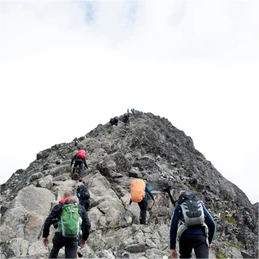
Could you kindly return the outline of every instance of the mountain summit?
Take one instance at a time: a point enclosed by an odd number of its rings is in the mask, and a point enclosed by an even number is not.
[[[45,219],[48,215],[52,206],[62,198],[65,189],[71,189],[74,193],[79,182],[71,178],[71,170],[70,163],[79,146],[87,150],[87,160],[88,168],[83,179],[89,190],[91,197],[91,202],[88,214],[92,224],[91,231],[86,247],[81,251],[85,258],[139,258],[143,259],[152,258],[169,258],[169,230],[171,213],[180,191],[186,189],[193,189],[202,194],[206,206],[215,220],[217,227],[217,231],[210,254],[210,258],[258,258],[258,204],[252,205],[247,197],[236,185],[225,179],[205,157],[194,146],[192,138],[172,125],[167,119],[156,116],[151,113],[136,112],[130,115],[130,122],[128,126],[124,124],[120,115],[118,126],[112,126],[108,123],[104,125],[99,125],[84,136],[75,139],[70,143],[57,144],[37,154],[36,160],[32,162],[26,170],[17,170],[5,184],[1,185],[1,258],[46,258],[50,251],[42,245],[41,230]],[[136,178],[141,178],[146,180],[155,197],[156,206],[150,205],[148,213],[148,225],[139,225],[139,209],[137,204],[133,203],[130,208],[126,207],[130,199],[130,182]],[[51,231],[51,238],[55,232],[54,227]]]

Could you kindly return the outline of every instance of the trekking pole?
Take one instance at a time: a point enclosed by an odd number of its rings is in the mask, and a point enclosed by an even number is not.
[[[173,205],[175,206],[175,202],[176,203],[173,198],[170,191],[171,189],[169,185],[164,191],[168,193],[170,199]]]
[[[150,209],[151,212],[153,208],[156,203],[155,204],[155,200],[153,200],[153,203]]]
[[[41,228],[40,232],[38,236],[38,239],[42,238],[41,237],[42,232],[44,227],[44,222]]]

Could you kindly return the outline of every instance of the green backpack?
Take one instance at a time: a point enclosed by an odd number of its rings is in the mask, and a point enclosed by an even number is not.
[[[72,238],[78,236],[80,232],[81,228],[81,222],[82,220],[79,213],[79,209],[77,205],[74,203],[70,203],[68,204],[64,204],[62,208],[62,211],[60,220],[58,223],[58,230],[64,237],[68,237]]]

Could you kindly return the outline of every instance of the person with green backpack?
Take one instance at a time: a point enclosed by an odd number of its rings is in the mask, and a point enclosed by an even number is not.
[[[48,238],[49,234],[49,230],[51,225],[57,223],[56,226],[57,231],[55,233],[53,240],[53,246],[49,256],[49,258],[57,258],[59,251],[62,247],[65,247],[65,258],[75,258],[77,254],[78,244],[80,232],[82,231],[82,237],[80,243],[80,247],[84,247],[87,239],[89,235],[91,226],[89,218],[87,213],[84,207],[77,203],[71,191],[66,191],[64,194],[64,198],[54,207],[49,215],[45,221],[43,229],[43,243],[46,247],[49,242]]]

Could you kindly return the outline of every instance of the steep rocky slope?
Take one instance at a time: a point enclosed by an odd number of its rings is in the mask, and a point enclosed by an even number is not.
[[[167,119],[148,113],[138,112],[130,116],[130,125],[126,126],[120,121],[117,127],[109,124],[99,125],[93,130],[84,136],[75,139],[70,143],[57,144],[48,149],[38,153],[36,160],[32,162],[26,170],[21,169],[15,172],[9,180],[1,186],[1,258],[46,258],[50,248],[45,248],[42,244],[40,233],[42,225],[51,208],[62,196],[65,189],[75,190],[78,184],[76,180],[71,179],[71,169],[70,165],[71,157],[75,154],[78,144],[86,149],[88,153],[87,162],[89,167],[83,180],[90,190],[91,198],[91,206],[88,212],[92,225],[92,229],[86,246],[82,251],[85,257],[94,258],[169,258],[168,238],[170,218],[174,203],[180,190],[189,188],[199,191],[203,196],[205,204],[213,216],[217,225],[217,232],[213,247],[210,252],[210,258],[229,258],[258,257],[258,204],[253,206],[243,192],[236,186],[224,178],[204,156],[195,149],[192,139],[176,128]],[[151,201],[148,217],[148,226],[138,225],[139,207],[135,204],[127,206],[130,198],[129,187],[132,180],[139,177],[146,179],[155,196],[156,204],[153,208]]]

